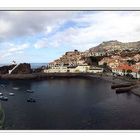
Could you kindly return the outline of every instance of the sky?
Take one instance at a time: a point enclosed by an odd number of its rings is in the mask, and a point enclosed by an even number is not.
[[[82,51],[88,50],[89,48],[94,47],[104,41],[115,40],[125,42],[140,41],[140,11],[0,11],[0,63],[10,63],[14,60],[19,63],[24,63],[22,62],[31,63],[47,63],[52,61],[58,58],[62,55],[67,51],[71,51],[75,49]]]

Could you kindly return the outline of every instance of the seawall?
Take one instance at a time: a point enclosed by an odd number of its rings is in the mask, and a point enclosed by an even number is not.
[[[31,79],[47,79],[62,78],[69,78],[88,77],[89,74],[87,73],[34,73],[30,74],[9,74],[11,75],[7,74],[0,75],[0,79],[14,80],[18,79],[16,80],[20,79],[18,80]]]

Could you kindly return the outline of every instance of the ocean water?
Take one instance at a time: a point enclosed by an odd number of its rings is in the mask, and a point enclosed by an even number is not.
[[[48,63],[31,63],[31,68],[33,69],[38,68],[42,66],[47,66]]]
[[[132,94],[125,93],[121,94],[116,94],[114,90],[111,89],[111,83],[109,83],[99,79],[90,79],[74,78],[69,79],[54,79],[39,81],[27,80],[7,81],[1,80],[0,84],[5,84],[7,87],[0,87],[0,92],[4,93],[5,96],[8,96],[8,102],[0,101],[5,112],[5,122],[4,129],[13,130],[69,130],[101,130],[136,129],[140,129],[140,98]],[[26,102],[29,97],[33,97],[36,101],[35,103]],[[10,92],[14,92],[16,96],[9,96],[8,93]],[[27,93],[26,90],[30,89],[34,91],[34,93]],[[14,90],[13,87],[19,87],[19,90]]]
[[[47,63],[30,63],[31,65],[32,70],[33,69],[38,68],[42,66],[47,66]],[[10,64],[5,64],[7,63],[3,64],[0,64],[0,68],[2,66],[8,65]]]

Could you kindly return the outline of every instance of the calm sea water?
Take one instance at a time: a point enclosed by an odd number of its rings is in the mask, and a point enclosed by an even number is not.
[[[5,129],[35,129],[58,130],[74,130],[93,129],[91,130],[100,129],[140,129],[140,98],[134,95],[126,93],[117,95],[110,87],[112,84],[99,79],[88,80],[90,79],[71,78],[73,79],[54,79],[42,81],[30,81],[32,80],[24,81],[0,81],[2,83],[6,84],[6,88],[0,87],[0,91],[10,98],[7,102],[1,102],[3,107],[5,111],[6,118],[5,119]],[[36,98],[36,103],[30,103],[26,101],[30,97]],[[8,96],[8,92],[14,92],[16,96]],[[26,90],[29,89],[36,91],[33,93],[27,93]],[[19,90],[14,90],[13,87],[19,87]]]

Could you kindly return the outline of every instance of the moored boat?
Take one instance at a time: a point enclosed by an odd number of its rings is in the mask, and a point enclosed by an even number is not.
[[[14,93],[9,93],[10,96],[14,96]]]
[[[31,93],[35,92],[32,90],[26,90],[27,92]]]
[[[19,87],[13,87],[14,90],[19,90]]]
[[[0,96],[0,100],[5,101],[9,100],[8,99],[8,97],[4,96]]]
[[[28,101],[26,102],[36,102],[36,100],[32,98],[30,98],[26,100]]]
[[[5,86],[6,85],[2,84],[0,86],[4,88]]]

